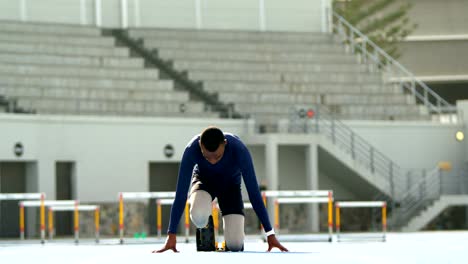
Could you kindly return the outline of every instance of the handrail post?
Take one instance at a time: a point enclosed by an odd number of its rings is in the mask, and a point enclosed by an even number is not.
[[[355,42],[354,37],[355,39],[354,32],[352,29],[350,32],[350,38],[349,36],[350,41],[350,45],[351,53],[354,54],[355,54]]]
[[[374,55],[376,67],[375,66],[374,72],[378,72],[380,65],[381,65],[380,56],[378,52],[378,49],[374,48]]]
[[[319,111],[320,107],[318,106],[317,105],[316,111],[314,117],[315,115],[316,120],[315,125],[316,129],[316,133],[319,133],[320,131],[320,109]]]
[[[442,179],[442,170],[440,169],[438,169],[439,185],[439,196],[441,196],[443,192],[442,181],[443,177]]]
[[[427,89],[424,89],[424,104],[426,107],[430,107],[429,106],[428,90]]]
[[[343,24],[340,18],[338,21],[338,31],[341,36],[342,40],[342,42],[345,42],[347,37],[346,38],[346,33],[345,33],[343,28]]]
[[[331,120],[331,128],[332,140],[333,144],[336,144],[336,140],[335,125],[335,119],[334,115],[332,115]]]
[[[362,44],[362,54],[360,54],[364,57],[362,57],[362,61],[363,63],[367,63],[367,37],[364,37],[362,41],[363,41]]]
[[[415,96],[416,94],[416,88],[415,81],[413,78],[411,81],[411,87],[410,87],[412,95]]]
[[[372,173],[374,173],[375,169],[374,164],[374,149],[372,146],[370,149],[370,168]]]
[[[394,176],[393,167],[393,163],[391,160],[389,164],[390,187],[390,192],[393,198],[394,196],[395,198],[395,189]]]

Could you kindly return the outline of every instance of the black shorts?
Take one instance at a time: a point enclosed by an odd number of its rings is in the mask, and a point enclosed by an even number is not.
[[[197,175],[194,175],[194,179],[192,183],[192,189],[191,187],[190,195],[199,190],[203,190],[207,192],[211,195],[212,199],[218,198],[218,202],[220,209],[222,215],[225,216],[231,214],[237,214],[244,215],[244,209],[242,196],[241,191],[241,184],[236,184],[230,185],[219,189],[204,183],[198,179]]]

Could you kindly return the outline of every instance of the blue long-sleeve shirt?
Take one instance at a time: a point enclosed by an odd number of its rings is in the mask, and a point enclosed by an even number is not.
[[[202,154],[199,144],[200,135],[196,136],[190,141],[185,150],[182,159],[179,172],[176,190],[176,196],[172,206],[168,233],[176,233],[179,221],[184,210],[192,175],[194,171],[200,175],[203,175],[203,183],[212,186],[221,190],[226,186],[233,184],[240,184],[242,176],[246,187],[250,201],[266,232],[272,230],[271,224],[259,190],[257,181],[251,156],[248,150],[238,137],[232,134],[225,133],[225,137],[227,142],[223,156],[216,164],[212,164],[207,161]]]

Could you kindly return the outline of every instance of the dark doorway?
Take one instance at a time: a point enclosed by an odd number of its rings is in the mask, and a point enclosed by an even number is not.
[[[73,194],[73,178],[74,162],[56,162],[55,166],[56,178],[56,200],[70,200],[74,199]],[[68,236],[73,234],[73,212],[64,211],[55,212],[55,231],[57,236]]]
[[[166,163],[163,162],[159,163],[149,163],[149,192],[168,191],[175,191],[177,182],[179,163]],[[148,208],[149,218],[150,234],[157,234],[156,217],[156,203],[155,199],[150,199]],[[162,234],[164,235],[168,228],[168,223],[170,215],[171,205],[162,205]]]
[[[0,162],[0,193],[22,193],[26,192],[26,163],[20,162]],[[14,200],[6,200],[4,201],[0,201],[0,237],[19,237],[19,210],[18,201]]]

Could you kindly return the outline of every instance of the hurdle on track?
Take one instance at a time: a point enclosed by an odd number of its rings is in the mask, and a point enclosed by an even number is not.
[[[172,202],[175,197],[175,192],[120,192],[119,195],[119,227],[120,243],[123,244],[124,242],[124,200],[140,200],[153,199],[172,198]],[[185,214],[185,239],[187,243],[189,240],[189,207],[187,202],[184,210]]]
[[[352,201],[348,202],[335,202],[336,214],[336,223],[337,241],[339,242],[342,238],[340,233],[341,229],[340,208],[363,208],[367,207],[368,208],[381,207],[382,217],[382,235],[381,239],[385,242],[386,240],[387,222],[386,215],[387,203],[384,201]],[[360,237],[356,237],[357,240]],[[380,238],[379,236],[374,238]]]
[[[50,239],[54,238],[53,237],[53,212],[60,211],[74,211],[74,227],[75,243],[79,243],[79,225],[80,221],[79,214],[80,211],[95,211],[95,239],[96,243],[99,243],[100,229],[100,207],[96,205],[81,205],[77,202],[72,206],[59,206],[57,205],[49,207],[49,231]]]
[[[40,206],[40,223],[41,243],[45,243],[45,209],[43,203],[43,202],[45,198],[45,193],[0,193],[0,203],[2,199],[3,200],[39,200]],[[24,240],[24,208],[20,208],[20,238]]]
[[[62,200],[58,201],[54,200],[33,200],[29,201],[21,201],[19,202],[20,214],[19,222],[20,228],[20,239],[24,241],[24,229],[25,225],[24,208],[27,207],[44,207],[44,238],[45,236],[45,207],[50,206],[66,206],[73,205],[77,202],[74,200]],[[42,225],[42,219],[41,221],[41,227]],[[49,218],[50,216],[50,211],[49,213]],[[49,220],[50,222],[50,217]],[[50,232],[49,235],[50,237]]]
[[[333,225],[332,221],[333,213],[333,192],[328,190],[297,190],[293,191],[263,191],[262,196],[265,206],[267,201],[267,197],[273,197],[284,200],[278,200],[283,203],[329,203],[328,214],[328,219],[329,234],[332,234],[333,230]],[[175,196],[175,192],[121,192],[119,195],[119,219],[120,241],[122,245],[124,238],[124,200],[142,200],[154,198],[156,199],[156,215],[157,234],[159,238],[161,237],[162,219],[162,205],[170,205],[173,203]],[[189,212],[189,206],[187,201],[185,208],[185,228],[186,242],[188,241],[189,233],[189,223],[190,219]],[[214,218],[218,215],[218,208],[217,203],[213,203],[213,217],[216,233],[219,229],[219,222],[218,217]],[[247,209],[253,208],[250,202],[244,202],[244,208]]]
[[[308,194],[315,195],[317,197],[306,197],[304,192],[303,197],[290,197],[276,198],[274,201],[274,222],[275,230],[279,230],[280,225],[279,216],[279,204],[293,204],[316,203],[328,203],[328,241],[332,243],[333,227],[333,191],[313,191]],[[294,193],[286,193],[285,196],[294,196]],[[282,197],[282,194],[278,192],[278,196]],[[323,196],[326,195],[326,197]]]
[[[162,205],[172,205],[174,200],[175,199],[157,199],[156,202],[157,209],[156,210],[157,228],[157,232],[158,238],[161,238],[162,220]],[[219,206],[216,200],[212,202],[212,212],[213,222],[215,234],[215,238],[217,239],[219,234]],[[184,230],[188,230],[189,224],[189,219],[188,204],[190,203],[187,203],[185,208],[186,212],[185,217],[185,225],[186,229]],[[244,204],[244,208],[247,209],[252,209],[252,206],[250,202],[245,202]],[[218,241],[215,241],[215,247],[218,247]]]

